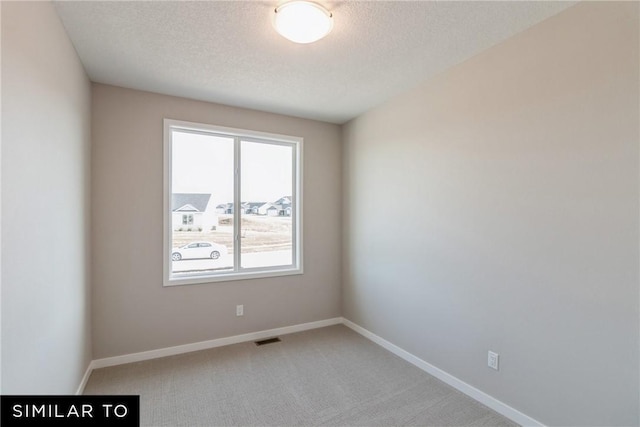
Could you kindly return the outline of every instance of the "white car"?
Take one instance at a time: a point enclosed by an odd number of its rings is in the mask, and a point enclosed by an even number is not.
[[[196,242],[190,243],[179,248],[173,248],[171,258],[174,261],[178,261],[184,259],[199,259],[206,258],[217,259],[224,255],[227,255],[227,250],[226,246],[214,243],[201,241],[202,242]]]

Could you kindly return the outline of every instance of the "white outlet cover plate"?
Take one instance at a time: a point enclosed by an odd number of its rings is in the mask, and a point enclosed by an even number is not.
[[[489,351],[488,354],[488,366],[493,369],[498,370],[499,370],[499,354],[495,353],[496,352]]]

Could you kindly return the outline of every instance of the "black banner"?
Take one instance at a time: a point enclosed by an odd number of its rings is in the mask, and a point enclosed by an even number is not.
[[[139,396],[108,395],[92,396],[30,396],[2,395],[0,403],[0,418],[2,427],[25,426],[104,426],[139,427]]]

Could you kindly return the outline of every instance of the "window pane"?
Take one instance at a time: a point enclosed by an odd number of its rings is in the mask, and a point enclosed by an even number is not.
[[[269,267],[289,265],[293,264],[292,198],[293,190],[293,147],[289,145],[281,145],[241,141],[241,198],[242,202],[241,247],[241,268]]]
[[[171,203],[172,227],[171,273],[185,276],[209,274],[213,272],[232,270],[234,265],[233,197],[234,179],[234,138],[198,134],[172,129],[171,183],[172,187]],[[205,241],[206,245],[198,244]]]

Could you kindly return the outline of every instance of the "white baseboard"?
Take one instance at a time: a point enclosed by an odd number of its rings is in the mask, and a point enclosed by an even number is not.
[[[544,424],[528,416],[480,390],[468,384],[454,376],[432,365],[412,354],[378,336],[347,319],[343,318],[342,323],[356,332],[426,372],[435,377],[513,421],[523,426],[529,426],[544,427]]]
[[[75,394],[78,395],[82,395],[85,387],[93,369],[93,361],[91,361],[87,367],[87,368],[79,386],[78,387]]]
[[[90,368],[95,369],[164,357],[229,345],[234,344],[258,340],[271,337],[278,335],[282,335],[314,329],[342,323],[342,317],[328,319],[290,326],[261,331],[239,335],[217,339],[188,344],[142,352],[98,359],[91,362]]]

